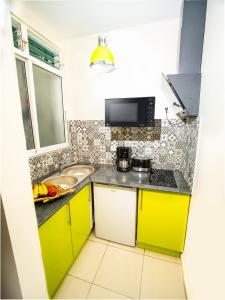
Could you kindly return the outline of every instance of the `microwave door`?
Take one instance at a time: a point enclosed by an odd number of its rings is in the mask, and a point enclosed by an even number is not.
[[[108,104],[106,108],[106,126],[131,126],[129,127],[137,126],[139,117],[138,104],[137,102],[130,103],[124,102],[121,101],[120,103],[116,102]]]
[[[105,126],[134,127],[145,127],[154,126],[154,117],[155,101],[155,97],[137,97],[133,98],[128,98],[106,99],[105,102]]]

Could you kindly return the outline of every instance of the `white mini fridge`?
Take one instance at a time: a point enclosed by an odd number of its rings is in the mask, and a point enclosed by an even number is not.
[[[99,184],[94,184],[94,205],[95,227],[95,233],[97,237],[105,239],[111,241],[127,245],[134,246],[136,241],[136,224],[137,202],[137,192],[135,188],[113,186],[109,185]]]

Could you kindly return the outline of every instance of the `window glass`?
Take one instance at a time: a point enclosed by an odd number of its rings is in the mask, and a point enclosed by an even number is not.
[[[21,29],[21,25],[16,20],[12,19],[12,29],[13,37],[14,47],[19,48],[21,48],[22,34]]]
[[[23,122],[26,140],[27,149],[29,150],[35,148],[34,143],[34,139],[32,125],[30,110],[29,100],[27,84],[25,66],[25,62],[22,61],[18,59],[16,59],[16,63],[18,80],[20,96],[22,112]]]
[[[62,87],[62,79],[58,76],[35,65],[33,65],[33,72],[36,102],[38,123],[39,132],[40,146],[43,147],[67,142],[66,141],[65,137],[64,114],[63,108]]]
[[[42,61],[56,68],[59,68],[60,64],[59,60],[59,56],[55,51],[51,49],[43,42],[32,33],[29,32],[28,36],[29,54]]]

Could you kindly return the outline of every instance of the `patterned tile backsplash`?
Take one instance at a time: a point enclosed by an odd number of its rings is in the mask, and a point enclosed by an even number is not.
[[[149,141],[160,140],[161,128],[161,120],[155,120],[155,126],[151,128],[141,128],[121,127],[112,127],[111,130],[111,140],[122,141]]]
[[[130,146],[132,149],[132,154],[135,155],[147,156],[151,158],[153,162],[153,167],[159,169],[178,170],[182,171],[186,180],[191,187],[192,183],[197,140],[198,122],[194,121],[190,124],[181,124],[181,121],[171,120],[172,126],[168,121],[164,120],[156,120],[156,124],[155,128],[115,128],[105,127],[104,121],[100,120],[76,121],[69,121],[69,134],[70,146],[63,149],[51,152],[30,158],[29,162],[32,179],[36,179],[58,168],[60,163],[66,164],[82,162],[86,162],[98,164],[113,164],[115,161],[117,146]]]
[[[199,121],[200,120],[196,119],[191,123],[186,125],[185,128],[185,141],[183,153],[183,161],[182,165],[181,170],[185,179],[190,187],[192,187],[193,181],[195,162],[196,155],[198,136]]]

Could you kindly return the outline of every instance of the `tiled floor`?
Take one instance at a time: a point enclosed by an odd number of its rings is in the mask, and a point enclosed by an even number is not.
[[[179,259],[178,259],[144,250],[139,248],[135,248],[118,244],[100,239],[91,234],[88,241],[57,292],[54,298],[61,299],[123,299],[127,298],[138,299],[185,299],[185,294],[184,290],[181,264]]]

